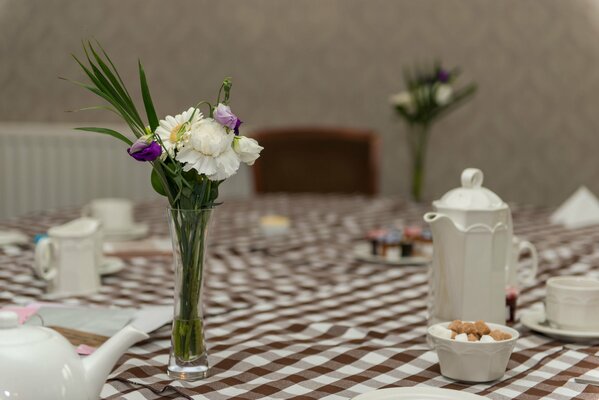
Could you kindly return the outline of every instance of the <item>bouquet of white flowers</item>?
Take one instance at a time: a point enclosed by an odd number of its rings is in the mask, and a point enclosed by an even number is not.
[[[102,47],[98,44],[99,51],[89,42],[84,47],[88,67],[74,56],[92,84],[74,82],[109,102],[108,106],[89,107],[85,109],[105,109],[120,115],[130,128],[135,141],[123,134],[107,128],[83,127],[76,129],[110,135],[131,146],[126,150],[136,160],[150,163],[153,168],[151,179],[154,190],[167,197],[172,208],[185,209],[199,209],[213,206],[218,195],[218,187],[224,180],[237,172],[241,162],[252,165],[259,156],[262,147],[253,139],[239,135],[239,128],[242,122],[231,110],[229,103],[232,84],[230,77],[223,80],[215,105],[204,101],[175,116],[167,116],[159,120],[156,113],[142,64],[138,64],[142,96],[148,123],[144,123],[114,65]],[[208,116],[204,116],[200,110],[201,106],[207,106]]]
[[[453,87],[459,73],[458,70],[449,71],[436,64],[434,67],[426,70],[405,71],[404,78],[408,89],[391,96],[390,101],[398,113],[406,122],[409,128],[408,134],[409,148],[412,159],[412,196],[415,201],[421,201],[424,177],[424,170],[427,144],[431,126],[439,118],[458,106],[475,93],[477,84],[472,83],[460,89]]]
[[[86,109],[106,109],[122,117],[135,137],[133,141],[126,135],[111,129],[96,127],[82,127],[76,129],[113,136],[128,145],[127,152],[136,160],[152,165],[151,184],[158,193],[167,197],[170,205],[168,214],[175,258],[175,315],[173,323],[172,342],[168,373],[175,378],[191,380],[207,376],[208,366],[204,335],[201,299],[203,285],[205,245],[209,220],[217,199],[219,185],[230,176],[236,173],[241,163],[252,165],[263,149],[255,140],[238,134],[242,122],[231,110],[229,103],[232,84],[230,77],[223,80],[215,104],[204,101],[175,116],[167,116],[159,120],[153,102],[142,65],[138,63],[141,92],[147,120],[147,125],[143,120],[111,59],[99,44],[95,46],[88,42],[84,46],[87,65],[73,56],[92,83],[74,82],[105,100],[109,104]],[[201,112],[200,107],[206,107],[207,117]]]

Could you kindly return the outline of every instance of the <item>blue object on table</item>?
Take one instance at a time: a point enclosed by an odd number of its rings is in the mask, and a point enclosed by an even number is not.
[[[46,234],[36,234],[33,240],[34,244],[36,244],[43,238],[48,237],[48,235]]]

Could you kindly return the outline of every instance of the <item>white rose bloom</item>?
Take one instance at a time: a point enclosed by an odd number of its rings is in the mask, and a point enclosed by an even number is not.
[[[181,142],[181,139],[187,135],[193,126],[199,122],[203,117],[200,111],[192,107],[175,117],[171,116],[164,117],[166,118],[160,121],[155,133],[160,137],[165,151],[161,155],[162,160],[166,159],[167,154],[174,158],[175,149],[176,150]]]
[[[395,105],[396,106],[401,106],[405,108],[410,108],[413,104],[413,100],[410,92],[406,91],[392,95],[389,99],[391,104]]]
[[[176,159],[185,164],[182,170],[187,171],[194,169],[200,174],[205,174],[209,179],[214,181],[226,179],[235,173],[238,169],[240,164],[240,160],[232,147],[232,142],[235,135],[227,133],[223,126],[211,118],[207,118],[200,121],[193,126],[188,136],[182,144],[179,151],[176,155]]]
[[[450,101],[452,97],[453,91],[450,85],[446,84],[442,84],[437,87],[437,88],[435,92],[435,100],[437,104],[442,106],[448,104]]]
[[[259,156],[261,151],[263,147],[259,145],[257,141],[254,139],[243,136],[238,136],[234,138],[233,148],[239,157],[241,161],[251,166]]]

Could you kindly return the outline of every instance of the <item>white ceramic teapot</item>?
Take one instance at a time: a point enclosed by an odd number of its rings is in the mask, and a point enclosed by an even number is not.
[[[425,214],[424,219],[431,227],[433,238],[434,251],[430,283],[429,324],[457,319],[466,320],[477,320],[482,319],[488,322],[504,324],[506,319],[506,301],[505,292],[507,272],[511,259],[513,230],[510,208],[496,194],[482,186],[483,174],[479,169],[469,168],[464,170],[461,177],[462,187],[451,190],[439,200],[433,202],[434,212]]]
[[[17,313],[9,311],[0,311],[0,400],[24,399],[65,400],[95,400],[99,398],[102,387],[116,361],[133,344],[149,337],[147,334],[130,325],[125,327],[107,341],[91,355],[83,359],[78,355],[71,344],[62,336],[52,329],[36,326],[19,325]]]

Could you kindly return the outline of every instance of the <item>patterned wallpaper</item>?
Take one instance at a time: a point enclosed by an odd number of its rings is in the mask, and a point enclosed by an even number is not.
[[[253,126],[317,123],[375,128],[384,139],[382,189],[387,194],[408,193],[408,167],[403,124],[397,120],[387,102],[388,94],[401,89],[401,67],[440,58],[449,66],[460,65],[464,71],[463,78],[480,83],[476,99],[435,126],[429,154],[426,198],[433,199],[458,183],[460,170],[473,165],[485,170],[488,186],[508,200],[542,204],[556,204],[583,183],[599,194],[599,132],[599,1],[590,0],[366,0],[210,0],[0,0],[0,121],[107,121],[113,118],[101,112],[64,113],[70,109],[98,103],[89,95],[56,77],[82,78],[68,54],[80,52],[80,39],[94,37],[101,41],[130,80],[135,81],[136,58],[142,58],[161,114],[174,113],[205,97],[213,97],[223,76],[234,76],[234,109]]]

